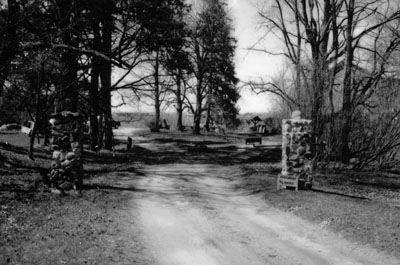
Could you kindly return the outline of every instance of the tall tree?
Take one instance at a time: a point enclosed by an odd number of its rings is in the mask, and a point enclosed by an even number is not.
[[[113,146],[112,116],[111,91],[111,87],[112,63],[108,60],[102,60],[100,64],[101,94],[101,98],[102,110],[104,121],[104,147],[109,150],[112,150]],[[110,0],[102,0],[101,19],[102,29],[101,44],[101,52],[110,58],[112,55],[112,35],[114,28],[114,21],[113,17],[114,7],[114,1]]]
[[[234,70],[233,59],[235,47],[235,40],[232,36],[232,28],[230,24],[230,20],[226,13],[226,6],[225,2],[217,0],[211,0],[206,3],[204,7],[194,18],[192,31],[190,39],[190,45],[194,77],[196,81],[194,89],[195,101],[195,108],[193,109],[194,117],[194,133],[200,133],[200,125],[202,112],[207,110],[207,106],[205,106],[210,95],[218,96],[220,98],[227,97],[235,95],[229,99],[235,104],[238,98],[238,93],[230,93],[236,90],[235,86],[238,81],[234,75]]]
[[[346,0],[344,3],[344,11],[347,17],[344,35],[345,39],[345,60],[343,82],[343,103],[342,108],[343,124],[341,130],[341,136],[340,140],[341,146],[340,154],[343,162],[348,162],[351,156],[351,151],[348,143],[351,142],[351,134],[357,115],[357,110],[360,106],[364,106],[374,93],[386,71],[388,64],[388,60],[393,53],[399,47],[400,41],[399,36],[392,34],[388,27],[395,29],[394,25],[390,25],[391,22],[400,19],[400,12],[397,6],[385,1],[364,2],[353,0]],[[368,26],[364,28],[360,33],[355,30],[362,27],[366,24],[365,18],[370,17]],[[367,65],[359,65],[362,59],[367,60]],[[384,43],[380,39],[385,39]],[[361,72],[359,68],[364,68]],[[356,54],[361,53],[361,56]],[[394,12],[390,9],[393,8]]]
[[[62,93],[59,93],[60,97],[58,101],[57,111],[69,110],[72,111],[78,111],[78,69],[79,65],[77,60],[79,54],[70,50],[64,50],[61,55],[60,61],[63,66],[60,75],[59,81],[56,87]],[[52,13],[55,20],[53,23],[61,30],[60,39],[62,43],[70,47],[78,48],[78,43],[76,31],[77,21],[79,19],[79,11],[74,1],[64,0],[56,0],[54,3]]]
[[[152,67],[152,73],[149,77],[151,81],[147,77],[147,82],[152,88],[150,96],[154,102],[155,112],[154,130],[159,130],[161,108],[162,100],[167,92],[167,87],[165,86],[166,80],[162,79],[170,79],[169,72],[173,71],[173,68],[181,66],[177,65],[178,59],[173,64],[171,56],[182,48],[186,36],[185,25],[183,19],[188,8],[182,0],[165,1],[155,0],[143,2],[143,6],[138,6],[140,15],[139,18],[143,26],[143,30],[141,34],[144,49],[148,52]]]
[[[188,89],[187,80],[189,77],[192,69],[191,64],[189,60],[189,55],[185,47],[187,46],[182,46],[169,52],[166,62],[166,66],[167,70],[174,80],[175,86],[171,89],[171,93],[174,94],[174,99],[173,97],[172,102],[177,112],[177,129],[182,131],[184,130],[183,119],[183,113],[186,108],[187,95]]]
[[[0,105],[1,107],[2,95],[3,89],[8,76],[10,73],[11,63],[17,53],[19,44],[17,32],[21,24],[22,19],[19,6],[17,0],[8,0],[6,5],[4,1],[0,1],[0,67]]]
[[[284,44],[281,54],[287,57],[293,64],[297,72],[295,85],[296,89],[301,89],[297,95],[307,92],[311,101],[311,111],[305,115],[310,115],[313,121],[315,143],[320,144],[328,116],[331,127],[328,138],[339,136],[331,146],[336,146],[336,155],[342,157],[343,161],[348,161],[350,156],[348,148],[349,137],[357,106],[363,105],[373,92],[383,74],[387,60],[383,59],[392,53],[398,45],[397,37],[388,38],[384,29],[393,21],[399,18],[398,8],[388,0],[363,1],[351,0],[325,0],[321,1],[303,0],[287,0],[281,1],[275,0],[268,10],[260,10],[259,14],[267,23],[267,31],[279,34]],[[374,45],[378,39],[383,37],[387,40],[379,52]],[[266,83],[271,89],[265,89],[274,92],[284,91],[275,83]],[[340,122],[333,119],[338,111],[340,111]],[[369,75],[360,75],[363,71],[374,73]],[[334,123],[341,128],[339,134],[335,128]],[[277,54],[265,49],[257,49],[272,54]]]

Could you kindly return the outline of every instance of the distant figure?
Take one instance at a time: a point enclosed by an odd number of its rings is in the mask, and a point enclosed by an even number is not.
[[[133,138],[129,137],[127,139],[127,150],[131,150],[132,146],[132,139]]]
[[[169,130],[170,128],[170,126],[166,120],[167,119],[163,119],[162,129],[163,128]]]

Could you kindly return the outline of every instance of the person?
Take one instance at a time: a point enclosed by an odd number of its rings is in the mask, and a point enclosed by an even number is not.
[[[167,123],[166,119],[163,119],[163,124],[162,128],[169,130],[170,128],[169,124]]]
[[[133,138],[129,137],[127,139],[127,150],[131,150],[132,146],[132,139]]]

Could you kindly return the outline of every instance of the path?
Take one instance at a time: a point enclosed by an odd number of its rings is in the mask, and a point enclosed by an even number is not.
[[[142,231],[144,243],[148,252],[153,258],[156,264],[164,265],[216,265],[283,264],[287,265],[294,264],[338,264],[342,265],[369,264],[397,264],[389,259],[370,249],[352,244],[318,227],[287,213],[282,212],[270,207],[257,196],[234,189],[235,177],[243,174],[237,167],[206,164],[168,164],[159,166],[146,166],[141,170],[144,174],[134,186],[144,191],[135,195],[134,202],[138,208],[132,209],[132,215],[139,217],[139,227]]]

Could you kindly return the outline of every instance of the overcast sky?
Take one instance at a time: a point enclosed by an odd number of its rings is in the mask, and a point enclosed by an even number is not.
[[[260,19],[257,13],[257,5],[261,4],[263,0],[228,0],[230,12],[235,30],[235,37],[237,38],[236,65],[236,72],[239,79],[243,81],[247,81],[252,79],[256,81],[261,77],[268,81],[273,75],[282,68],[281,58],[260,52],[249,51],[248,48],[254,46],[266,32],[260,26]],[[269,112],[275,108],[271,95],[257,95],[253,94],[248,91],[242,91],[242,97],[239,101],[240,113],[253,112]],[[262,47],[271,50],[276,49],[280,42],[268,35],[268,38],[262,42]]]

